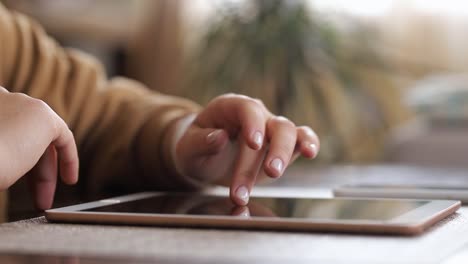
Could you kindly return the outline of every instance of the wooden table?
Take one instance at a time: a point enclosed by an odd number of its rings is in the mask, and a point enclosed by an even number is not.
[[[468,263],[468,206],[460,209],[457,213],[442,221],[422,235],[414,237],[339,234],[333,233],[314,233],[228,230],[116,226],[58,224],[50,224],[43,218],[38,218],[0,225],[0,252],[7,254],[30,254],[84,257],[79,263],[106,263],[104,259],[111,258],[110,263],[122,262],[148,263],[155,261],[161,263],[403,263]],[[462,184],[468,183],[468,175],[465,171],[385,166],[361,167],[344,167],[313,169],[298,167],[289,171],[287,176],[268,187],[257,188],[255,192],[264,192],[281,191],[299,191],[313,197],[331,197],[330,188],[337,185],[357,181],[413,181],[434,182],[441,181],[445,183]],[[21,259],[40,260],[38,257],[22,256]],[[28,261],[16,263],[31,263]]]

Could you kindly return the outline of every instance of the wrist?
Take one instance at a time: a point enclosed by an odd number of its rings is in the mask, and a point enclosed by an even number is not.
[[[181,164],[177,157],[177,146],[179,142],[184,135],[192,124],[196,118],[197,114],[190,114],[179,119],[172,125],[170,133],[171,137],[168,139],[169,145],[169,155],[171,160],[170,162],[173,166],[176,173],[182,176],[186,175],[185,174]]]
[[[172,146],[175,141],[174,132],[179,120],[181,120],[195,112],[185,109],[175,109],[162,113],[157,112],[149,114],[149,118],[141,128],[135,140],[135,149],[136,155],[135,166],[141,175],[142,183],[153,188],[176,189],[193,189],[194,186],[182,178],[176,171],[171,152]]]

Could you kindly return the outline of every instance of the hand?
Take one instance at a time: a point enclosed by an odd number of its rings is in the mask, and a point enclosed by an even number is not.
[[[49,209],[52,205],[57,179],[57,162],[60,172],[60,177],[67,184],[75,184],[78,179],[78,155],[73,135],[65,123],[48,105],[41,101],[20,93],[10,93],[0,86],[0,189],[5,190],[23,176],[27,175],[35,200],[36,206],[40,209]]]
[[[298,127],[286,118],[271,114],[266,108],[261,101],[244,96],[231,94],[218,97],[211,101],[202,112],[198,114],[182,136],[176,143],[175,153],[173,158],[179,173],[190,179],[204,183],[216,183],[230,186],[230,196],[233,202],[238,205],[246,205],[251,191],[254,185],[259,179],[259,175],[263,172],[271,178],[277,178],[282,175],[286,167],[300,155],[311,159],[316,157],[320,147],[318,138],[310,127]]]

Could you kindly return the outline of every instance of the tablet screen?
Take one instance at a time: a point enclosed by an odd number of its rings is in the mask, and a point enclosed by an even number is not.
[[[386,221],[413,210],[430,202],[426,201],[383,200],[347,199],[320,199],[298,198],[256,198],[252,197],[247,207],[242,207],[236,206],[226,197],[214,196],[195,194],[164,194],[138,200],[120,203],[84,210],[82,211],[125,213],[166,214],[205,215],[225,216],[234,215],[241,211],[248,209],[250,217],[273,217],[300,218],[352,220],[358,220],[362,219],[369,220]]]
[[[353,188],[360,189],[358,188],[375,189],[398,189],[421,190],[442,191],[451,192],[455,191],[468,192],[468,186],[464,186],[458,185],[459,186],[449,185],[438,185],[438,186],[423,184],[418,185],[414,184],[380,184],[382,185],[374,184],[358,184],[354,185],[345,185],[341,187],[348,188]]]

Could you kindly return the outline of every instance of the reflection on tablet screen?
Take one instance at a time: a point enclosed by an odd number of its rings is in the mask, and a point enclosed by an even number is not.
[[[428,203],[424,201],[369,200],[329,199],[285,198],[252,198],[247,206],[251,217],[274,217],[326,219],[355,220],[364,219],[371,220],[380,220],[385,221],[396,217]],[[229,216],[240,209],[226,197],[210,196],[195,194],[165,194],[134,201],[126,202],[89,209],[83,211],[126,213],[165,214],[204,215]]]

